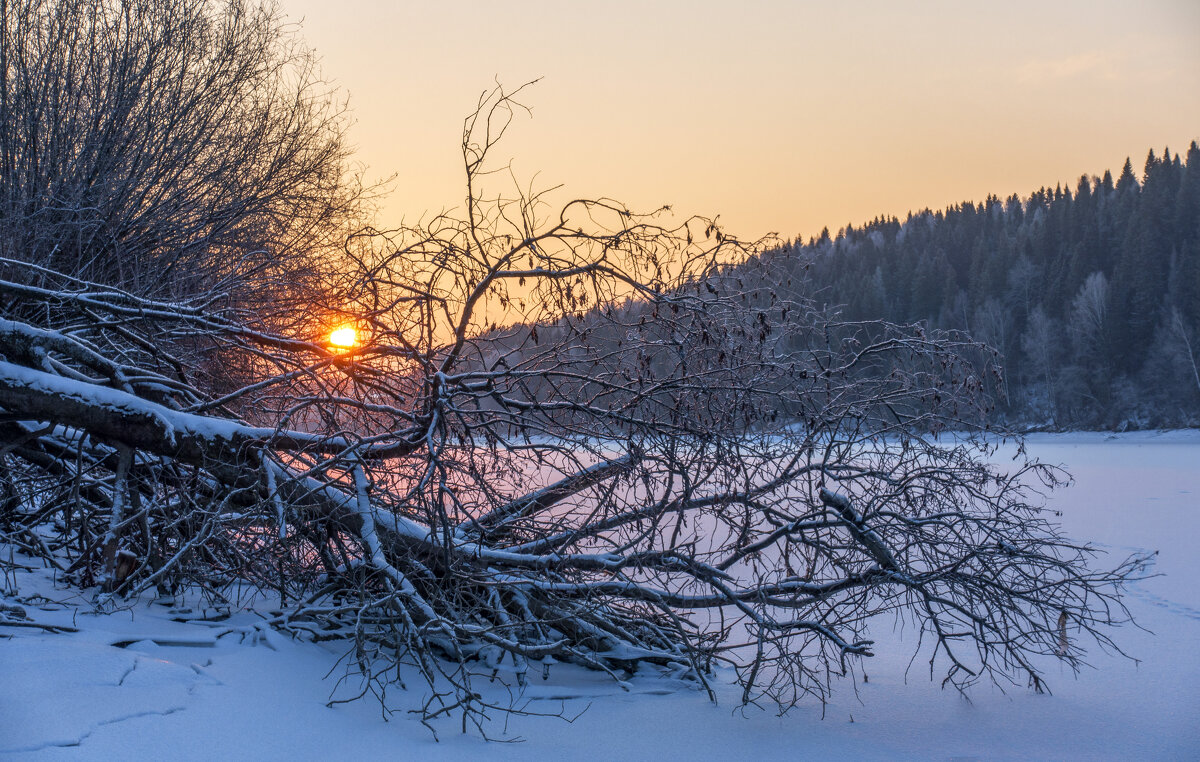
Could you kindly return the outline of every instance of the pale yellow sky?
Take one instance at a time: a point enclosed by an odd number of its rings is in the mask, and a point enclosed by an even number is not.
[[[1139,170],[1147,148],[1181,150],[1200,133],[1200,0],[935,2],[631,1],[390,2],[383,0],[279,0],[289,19],[304,19],[302,35],[322,55],[324,74],[348,90],[356,122],[351,137],[372,175],[399,175],[381,213],[384,224],[463,204],[459,148],[462,120],[482,91],[498,79],[509,88],[542,76],[525,100],[535,115],[519,121],[503,147],[519,176],[545,186],[563,183],[572,196],[611,196],[642,210],[669,203],[679,212],[719,215],[730,231],[741,236],[811,234],[887,214],[1033,189],[1119,166],[1129,154]]]

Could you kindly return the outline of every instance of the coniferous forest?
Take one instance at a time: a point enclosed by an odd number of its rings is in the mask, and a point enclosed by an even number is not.
[[[940,211],[910,212],[905,220],[887,216],[788,245],[765,256],[776,260],[794,255],[808,265],[803,288],[817,295],[818,302],[840,307],[845,318],[926,324],[930,328],[966,331],[999,350],[1006,373],[995,413],[999,421],[1031,427],[1116,429],[1197,425],[1200,421],[1200,148],[1193,140],[1185,155],[1150,151],[1140,175],[1128,159],[1118,175],[1084,176],[1072,187],[1041,188],[1025,198],[988,196],[982,203],[965,202]]]

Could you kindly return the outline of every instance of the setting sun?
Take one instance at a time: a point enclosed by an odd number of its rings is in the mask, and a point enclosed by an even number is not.
[[[340,349],[348,349],[353,347],[358,343],[356,330],[351,326],[342,326],[332,331],[329,336],[329,344],[334,347]]]

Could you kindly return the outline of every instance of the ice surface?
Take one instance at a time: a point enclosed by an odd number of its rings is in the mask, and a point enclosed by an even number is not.
[[[870,682],[837,685],[823,720],[820,704],[804,704],[785,717],[737,706],[738,692],[723,674],[717,706],[676,680],[643,674],[621,685],[606,676],[555,663],[544,682],[537,664],[521,692],[510,667],[498,676],[535,711],[579,715],[573,723],[541,717],[498,718],[493,734],[525,742],[489,745],[475,735],[460,735],[456,718],[437,723],[441,742],[402,710],[384,722],[373,699],[327,708],[342,648],[296,642],[272,633],[221,635],[228,630],[253,628],[256,616],[241,611],[220,622],[187,619],[163,606],[143,604],[111,615],[87,615],[90,605],[68,590],[55,588],[47,572],[23,573],[17,579],[22,597],[38,591],[61,604],[23,605],[33,621],[76,626],[78,633],[49,634],[35,628],[0,628],[0,759],[305,759],[337,757],[452,759],[480,757],[658,759],[1199,759],[1200,755],[1200,552],[1200,432],[1034,435],[1028,442],[1034,456],[1069,467],[1077,483],[1053,497],[1070,536],[1103,544],[1112,554],[1154,550],[1157,577],[1135,584],[1129,605],[1145,631],[1126,627],[1115,638],[1137,661],[1093,651],[1090,668],[1076,677],[1067,670],[1049,673],[1052,695],[1039,695],[1023,686],[975,690],[969,701],[930,682],[926,662],[912,658],[912,632],[893,631],[889,619],[875,627],[878,656],[864,663]],[[419,681],[411,680],[412,691],[388,697],[395,707],[408,709],[419,697]]]

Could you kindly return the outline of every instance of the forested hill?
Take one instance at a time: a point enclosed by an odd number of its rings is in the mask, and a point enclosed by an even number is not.
[[[934,328],[963,329],[1001,350],[1005,359],[1007,400],[997,412],[1009,422],[1067,427],[1125,428],[1200,424],[1200,163],[1200,150],[1194,140],[1185,155],[1150,152],[1139,179],[1128,159],[1115,181],[1108,170],[1100,177],[1081,177],[1074,188],[1042,188],[1023,200],[1016,195],[909,214],[905,221],[889,217],[789,245],[766,256],[773,258],[795,255],[810,262],[807,281],[821,302],[843,306],[846,318],[923,322]]]

